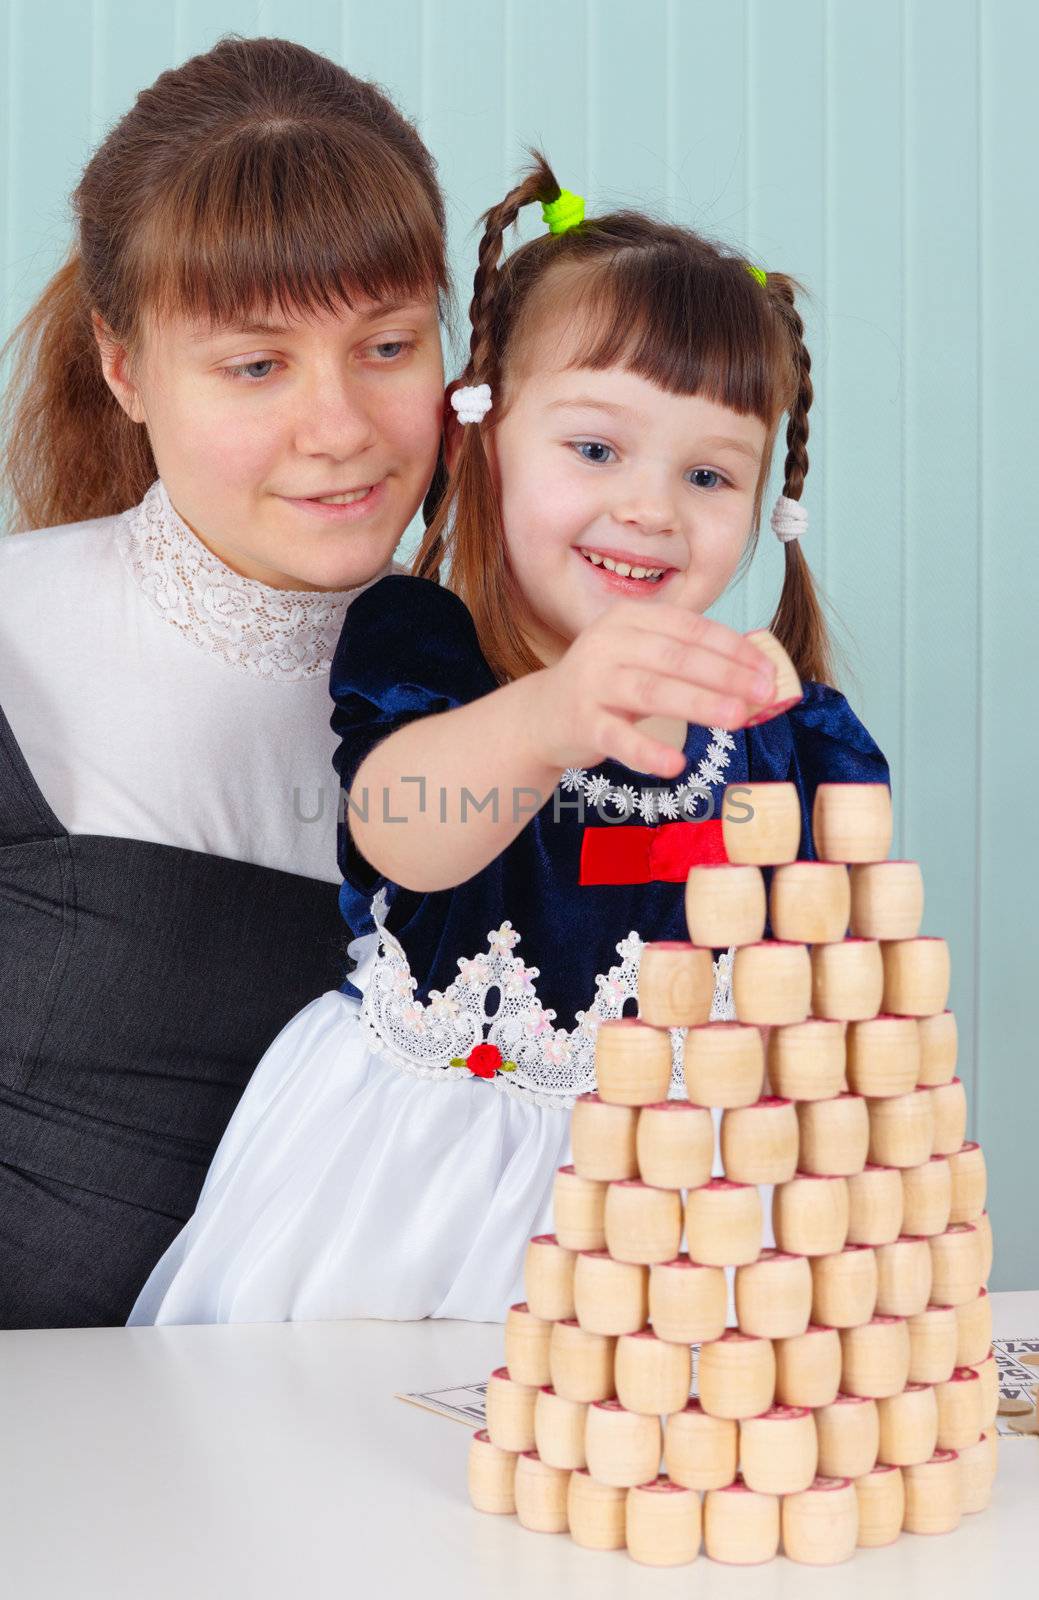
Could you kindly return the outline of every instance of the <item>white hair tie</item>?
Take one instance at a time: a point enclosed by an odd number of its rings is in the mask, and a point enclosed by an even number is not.
[[[492,405],[491,390],[489,384],[462,387],[454,391],[451,396],[451,404],[458,416],[459,421],[463,424],[481,422]]]
[[[799,539],[808,529],[808,514],[806,508],[800,503],[780,493],[771,514],[770,525],[779,540],[784,543]]]

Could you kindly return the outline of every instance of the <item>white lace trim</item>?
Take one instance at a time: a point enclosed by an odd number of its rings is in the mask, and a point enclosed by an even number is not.
[[[185,637],[237,669],[278,681],[295,681],[328,674],[348,602],[377,579],[356,588],[333,591],[294,591],[278,589],[234,572],[201,542],[173,507],[161,478],[157,478],[138,505],[122,513],[115,542],[133,577],[152,606]]]
[[[698,762],[697,769],[675,784],[656,783],[637,792],[632,784],[614,785],[602,771],[592,773],[580,768],[565,769],[559,787],[568,792],[580,791],[590,805],[612,804],[622,816],[636,812],[648,823],[664,820],[696,819],[706,808],[710,786],[724,784],[735,740],[728,730],[713,727],[708,730],[712,737],[705,756]]]
[[[540,971],[511,953],[522,937],[507,919],[488,935],[488,951],[458,961],[459,975],[444,991],[432,990],[425,1005],[415,998],[416,982],[401,944],[384,923],[388,908],[385,889],[380,889],[370,904],[376,932],[355,942],[359,949],[368,944],[367,956],[349,980],[363,992],[359,1021],[370,1043],[402,1070],[416,1077],[446,1081],[462,1070],[450,1066],[451,1059],[465,1056],[482,1041],[496,1045],[517,1070],[485,1080],[499,1091],[546,1107],[569,1108],[577,1096],[595,1089],[594,1047],[599,1023],[623,1016],[626,1001],[636,1000],[643,939],[634,930],[615,946],[621,961],[595,980],[596,994],[586,1011],[577,1011],[573,1030],[554,1027],[555,1010],[543,1008],[533,983]],[[714,962],[715,984],[710,1020],[734,1020],[731,984],[732,948]],[[684,1098],[683,1028],[672,1028],[671,1098]],[[491,991],[497,991],[497,1004],[487,1004]]]

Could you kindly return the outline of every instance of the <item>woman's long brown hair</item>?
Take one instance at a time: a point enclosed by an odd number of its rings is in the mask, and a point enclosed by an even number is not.
[[[442,562],[450,562],[450,584],[472,613],[485,654],[499,682],[510,681],[542,665],[523,635],[525,607],[507,559],[504,529],[482,437],[507,410],[509,377],[540,329],[566,315],[579,320],[583,336],[578,364],[593,369],[621,364],[672,394],[701,394],[741,414],[756,414],[769,429],[755,496],[753,526],[743,564],[753,555],[775,439],[784,413],[788,415],[783,493],[799,501],[808,468],[808,415],[812,400],[811,364],[794,295],[803,287],[785,274],[769,272],[764,286],[753,277],[745,259],[690,230],[627,211],[589,219],[558,236],[543,233],[502,260],[504,234],[525,205],[558,199],[560,186],[542,153],[532,150],[532,167],[501,203],[486,212],[470,311],[470,355],[461,383],[490,383],[495,405],[483,424],[463,427],[457,463],[411,567],[418,575],[439,578]],[[770,629],[785,647],[802,679],[833,682],[832,649],[818,595],[798,540],[785,544],[785,582]]]
[[[16,354],[4,408],[0,493],[9,530],[41,528],[113,514],[137,503],[157,474],[146,428],[128,418],[104,380],[91,314],[95,310],[133,362],[142,348],[144,317],[180,314],[218,326],[280,310],[287,315],[348,306],[357,295],[386,300],[436,294],[442,311],[447,292],[444,207],[433,161],[415,130],[380,89],[300,44],[277,38],[244,38],[231,34],[211,49],[160,75],[109,133],[86,166],[72,199],[77,227],[71,253],[3,346]]]

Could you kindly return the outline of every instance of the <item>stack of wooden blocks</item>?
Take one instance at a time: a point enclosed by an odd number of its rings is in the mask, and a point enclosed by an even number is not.
[[[588,1549],[626,1549],[637,1562],[672,1566],[704,1554],[725,1563],[759,1563],[776,1555],[822,1565],[909,1533],[944,1533],[988,1503],[995,1469],[998,1386],[986,1282],[991,1263],[984,1155],[967,1130],[945,940],[920,936],[924,892],[918,863],[889,860],[892,806],[886,785],[821,784],[811,816],[817,861],[798,860],[801,807],[792,783],[747,784],[725,799],[726,865],[693,867],[685,893],[689,942],[644,945],[636,1017],[602,1024],[596,1041],[597,1093],[581,1097],[572,1115],[572,1165],[559,1170],[554,1191],[554,1233],[529,1242],[524,1301],[507,1313],[504,1365],[487,1382],[487,1428],[474,1436],[469,1458],[469,1493],[478,1510],[514,1514],[529,1530],[565,1532]],[[714,950],[733,946],[734,1022],[710,1022]],[[682,1028],[686,1100],[669,1098],[672,1029]],[[764,1248],[761,1187],[770,1185],[775,1247]],[[721,1177],[715,1169],[714,1108],[720,1108]],[[698,1347],[698,1398],[690,1399],[694,1348]]]

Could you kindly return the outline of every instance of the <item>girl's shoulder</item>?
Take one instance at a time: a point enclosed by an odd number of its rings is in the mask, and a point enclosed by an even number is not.
[[[332,662],[330,687],[337,704],[362,700],[395,707],[399,711],[444,709],[447,704],[459,704],[498,687],[482,651],[473,618],[460,596],[433,580],[393,571],[363,591],[349,605]],[[442,703],[422,705],[423,693]]]
[[[770,778],[782,780],[799,775],[811,789],[821,782],[890,782],[889,766],[885,756],[842,692],[826,684],[808,680],[803,683],[803,699],[784,714],[746,731],[750,776],[760,781]]]

